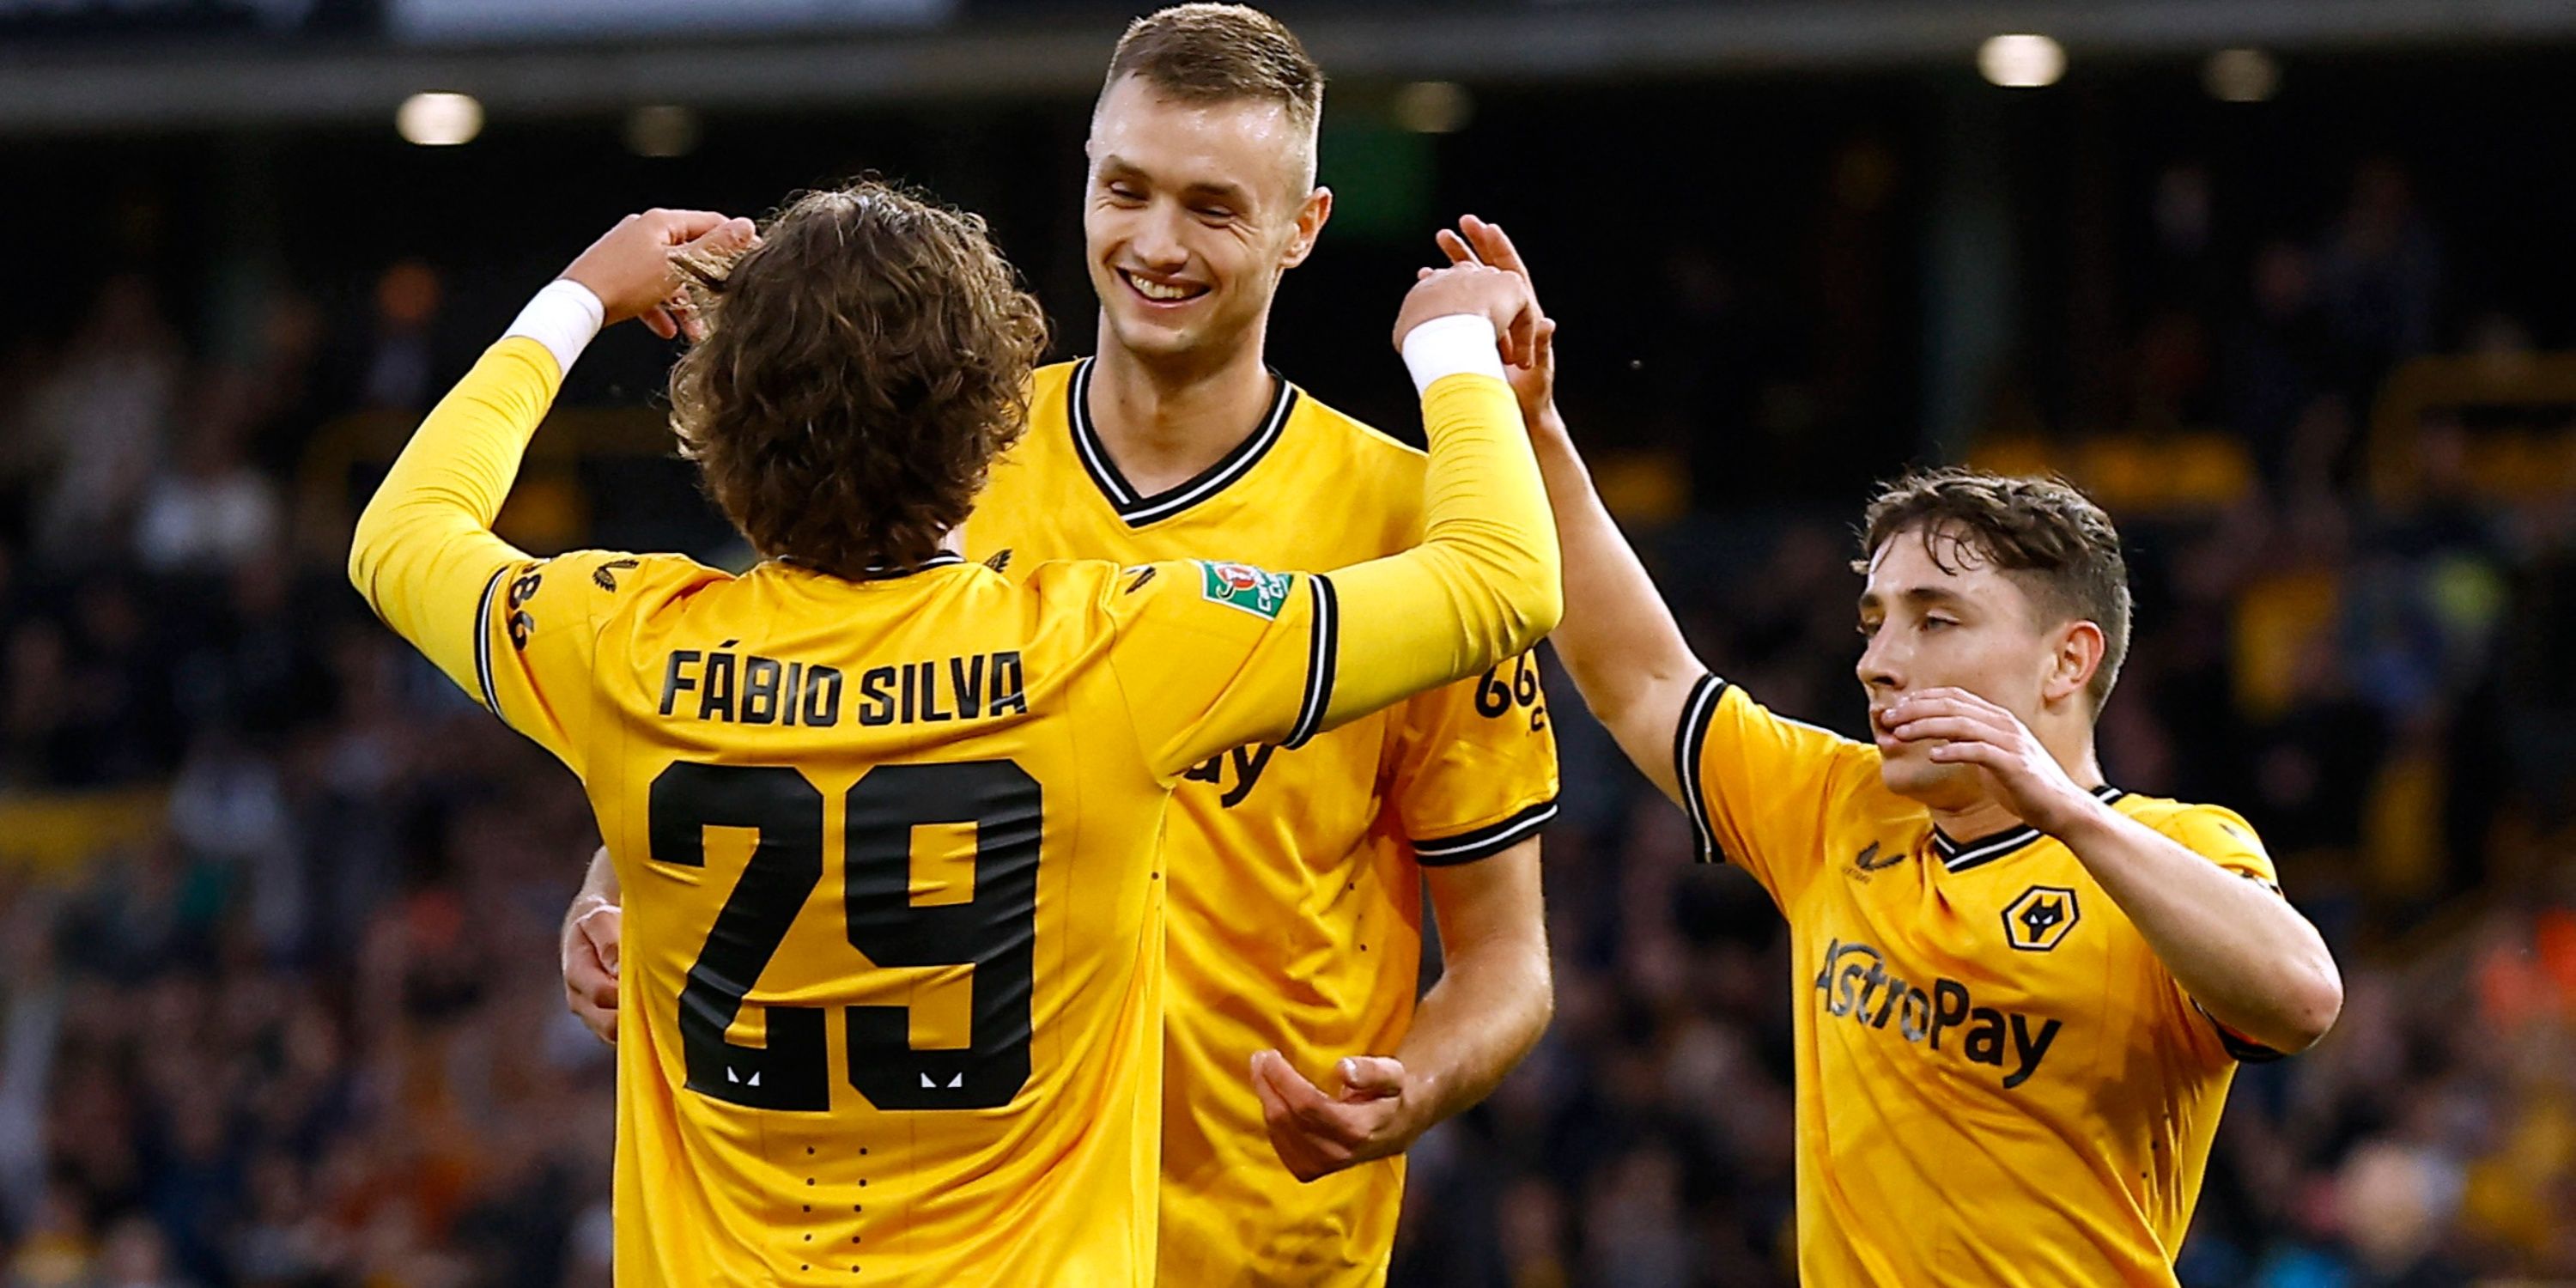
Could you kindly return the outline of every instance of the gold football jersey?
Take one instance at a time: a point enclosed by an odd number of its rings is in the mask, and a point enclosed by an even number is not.
[[[1153,1282],[1160,1094],[1165,806],[1194,765],[1249,742],[1300,748],[1328,727],[1508,657],[1552,621],[1552,587],[1462,576],[1470,566],[1542,566],[1546,507],[1507,386],[1488,376],[1448,376],[1429,387],[1425,414],[1460,446],[1448,484],[1500,523],[1463,522],[1409,554],[1319,576],[1277,573],[1235,562],[1053,563],[1015,581],[952,556],[904,574],[852,582],[773,560],[735,577],[676,556],[588,552],[531,560],[485,530],[560,379],[546,349],[517,338],[499,344],[426,422],[359,526],[351,576],[388,622],[509,724],[580,774],[624,890],[615,1268],[620,1285],[1137,1285]]]
[[[1379,1283],[1387,1270],[1402,1189],[1402,1159],[1379,1160],[1301,1186],[1274,1155],[1247,1068],[1253,1052],[1276,1047],[1306,1076],[1329,1088],[1332,1063],[1346,1054],[1393,1053],[1411,1023],[1422,950],[1419,865],[1471,863],[1531,837],[1556,812],[1557,764],[1535,658],[1524,654],[1476,678],[1337,728],[1294,750],[1263,741],[1228,749],[1192,767],[1175,798],[1170,845],[1161,1280],[1165,1288],[1223,1284],[1333,1285]],[[1206,555],[1271,567],[1329,568],[1402,550],[1421,538],[1424,456],[1278,380],[1275,401],[1238,447],[1198,477],[1158,495],[1143,495],[1120,475],[1089,423],[1089,360],[1041,368],[1034,383],[1030,431],[1000,464],[966,531],[969,555],[1015,575],[1043,559],[1107,557],[1126,564]]]
[[[1676,737],[1676,769],[1704,858],[1729,857],[1765,886],[1790,923],[1795,1013],[1799,1258],[1803,1283],[1821,1286],[2044,1288],[2069,1285],[2170,1285],[2236,1060],[2272,1055],[2222,1029],[2178,986],[2143,938],[2065,845],[2025,826],[1998,836],[1956,840],[1937,831],[1924,808],[1882,785],[1878,749],[1769,713],[1738,689],[1710,676],[1694,688]],[[2278,890],[2273,866],[2250,827],[2230,811],[2104,789],[2115,808],[2229,870]]]

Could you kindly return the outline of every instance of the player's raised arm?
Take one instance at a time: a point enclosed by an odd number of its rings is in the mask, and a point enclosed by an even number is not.
[[[1396,326],[1395,339],[1421,394],[1429,458],[1425,479],[1425,529],[1422,544],[1401,554],[1342,569],[1319,579],[1341,615],[1340,654],[1320,722],[1327,728],[1421,691],[1481,672],[1536,645],[1562,618],[1562,560],[1540,475],[1503,361],[1517,361],[1536,343],[1537,309],[1520,279],[1496,269],[1463,265],[1427,275],[1410,293]]]
[[[625,219],[574,261],[561,279],[545,287],[461,382],[432,410],[393,465],[356,525],[348,569],[353,583],[381,618],[469,692],[493,701],[487,663],[500,576],[528,557],[491,532],[531,436],[550,407],[566,369],[603,324],[640,316],[666,335],[678,326],[668,307],[678,283],[670,260],[675,250],[702,239],[735,243],[751,236],[750,224],[707,212],[657,210]]]
[[[1685,705],[1707,670],[1690,650],[1668,606],[1601,500],[1553,398],[1553,320],[1542,321],[1528,354],[1511,372],[1554,512],[1566,576],[1574,601],[1550,641],[1593,712],[1642,771],[1668,796],[1681,801],[1673,744]],[[1471,215],[1462,220],[1460,232],[1440,231],[1439,243],[1455,262],[1488,264],[1528,279],[1528,268],[1503,230]]]
[[[1510,378],[1531,430],[1562,541],[1569,598],[1565,620],[1551,639],[1590,707],[1638,767],[1690,816],[1702,860],[1725,859],[1742,867],[1783,903],[1816,867],[1818,805],[1840,774],[1865,760],[1867,746],[1773,714],[1707,671],[1690,650],[1651,579],[1597,496],[1553,399],[1553,322],[1542,319],[1525,360],[1516,364]],[[1489,264],[1529,282],[1527,265],[1501,228],[1467,215],[1457,231],[1442,230],[1438,243],[1454,262]]]
[[[1583,587],[1579,607],[1551,638],[1557,654],[1593,712],[1642,771],[1670,798],[1681,799],[1672,741],[1694,687],[1708,673],[1685,640],[1668,606],[1601,500],[1566,425],[1550,403],[1545,416],[1531,420],[1531,434],[1558,523],[1568,580]]]
[[[1173,575],[1147,591],[1165,566],[1145,570],[1110,606],[1122,617],[1120,670],[1131,693],[1150,757],[1169,774],[1249,741],[1299,745],[1316,733],[1410,696],[1473,675],[1530,648],[1557,624],[1562,604],[1560,564],[1547,500],[1502,360],[1533,344],[1536,313],[1521,279],[1486,266],[1464,266],[1427,274],[1407,296],[1394,336],[1422,396],[1429,453],[1423,542],[1409,551],[1325,574],[1290,576],[1229,564],[1170,565]]]

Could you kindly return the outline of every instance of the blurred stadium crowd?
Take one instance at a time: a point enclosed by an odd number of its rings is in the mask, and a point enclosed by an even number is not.
[[[279,293],[241,334],[182,333],[170,282],[123,274],[88,280],[78,314],[0,357],[0,1262],[22,1288],[447,1288],[607,1284],[611,1060],[562,1010],[555,926],[595,837],[577,786],[369,620],[343,579],[348,490],[315,455],[352,416],[417,416],[500,322],[447,307],[439,270],[406,261],[339,308]],[[2141,608],[2133,660],[2105,719],[2108,771],[2125,788],[2233,804],[2265,831],[2291,892],[2337,946],[2351,994],[2340,1028],[2314,1053],[2240,1074],[2182,1272],[2195,1288],[2415,1288],[2576,1272],[2576,897],[2565,855],[2576,796],[2576,474],[2500,496],[2488,423],[2437,409],[2386,439],[2368,429],[2421,354],[2468,354],[2504,379],[2549,363],[2511,317],[2462,314],[2448,292],[2448,243],[2391,162],[2357,171],[2331,219],[2225,243],[2191,235],[2213,181],[2187,166],[2160,179],[2137,271],[2158,286],[2100,383],[2118,392],[2110,431],[2048,426],[2006,380],[1982,458],[2066,470],[2100,490],[2130,537]],[[1545,842],[1560,1012],[1547,1040],[1491,1101],[1418,1145],[1394,1283],[1505,1288],[1785,1284],[1792,1198],[1789,1051],[1795,987],[1777,914],[1740,873],[1692,866],[1683,817],[1641,785],[1563,684],[1555,687],[1568,813]],[[1848,532],[1858,495],[1731,510],[1700,449],[1701,509],[1668,505],[1647,481],[1677,474],[1650,432],[1600,463],[1712,665],[1785,712],[1857,729]],[[1639,329],[1695,334],[1688,272]],[[1688,434],[1721,450],[1742,428],[1714,416]],[[1566,391],[1577,430],[1616,413]],[[1665,420],[1725,401],[1674,389]],[[2571,434],[2562,404],[2537,438]]]

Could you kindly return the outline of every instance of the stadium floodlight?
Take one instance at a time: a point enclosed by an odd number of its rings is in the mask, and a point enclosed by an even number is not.
[[[452,146],[467,143],[479,134],[484,120],[483,106],[471,95],[449,92],[424,92],[412,95],[402,103],[396,114],[396,129],[407,142],[423,146]]]
[[[1397,91],[1392,103],[1392,114],[1396,123],[1407,131],[1425,134],[1451,134],[1463,129],[1473,114],[1473,101],[1468,91],[1458,83],[1442,81],[1424,81],[1407,84]]]
[[[626,118],[624,133],[625,145],[636,155],[649,158],[668,158],[686,155],[697,147],[701,132],[698,114],[686,107],[666,104],[636,107]]]
[[[2215,51],[2203,66],[2203,83],[2208,92],[2218,100],[2234,103],[2252,103],[2268,101],[2278,92],[2282,71],[2276,58],[2264,50],[2249,48],[2234,48]]]
[[[2037,88],[2052,85],[2064,74],[2067,56],[2059,42],[2045,35],[2025,33],[1995,35],[1984,42],[1978,52],[1977,61],[1980,72],[1989,83],[2008,88]]]

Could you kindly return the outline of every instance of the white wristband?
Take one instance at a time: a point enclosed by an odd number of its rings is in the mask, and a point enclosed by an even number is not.
[[[588,287],[568,279],[557,279],[539,291],[526,305],[504,333],[506,337],[521,336],[533,339],[549,350],[558,362],[559,372],[568,372],[579,355],[604,324],[605,306]]]
[[[1401,341],[1401,353],[1420,395],[1443,376],[1462,373],[1490,375],[1498,380],[1506,377],[1492,323],[1480,314],[1450,314],[1417,324]]]

